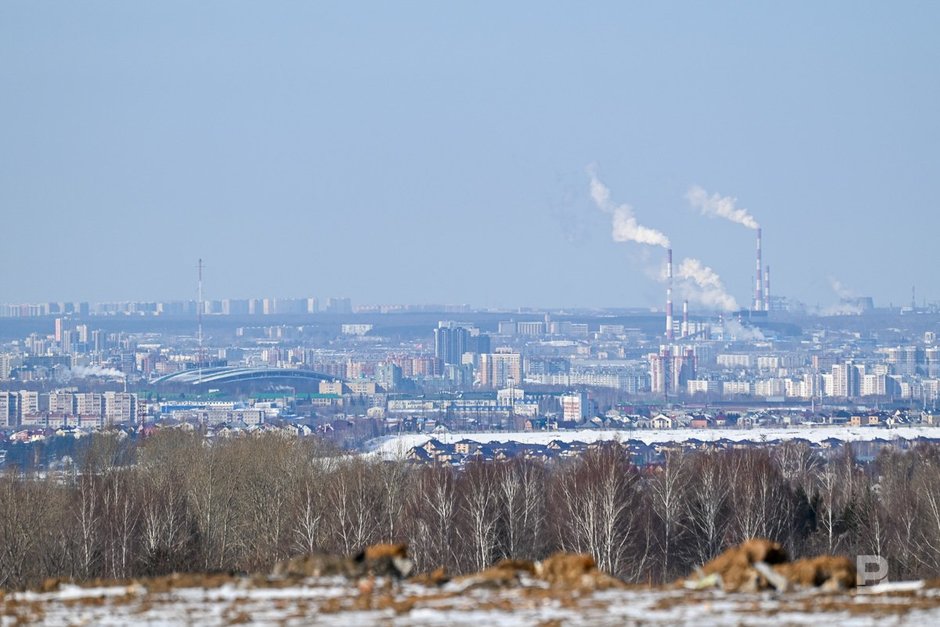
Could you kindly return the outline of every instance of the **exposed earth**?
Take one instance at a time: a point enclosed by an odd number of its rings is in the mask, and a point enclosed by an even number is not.
[[[381,545],[354,557],[310,556],[279,564],[271,575],[177,575],[124,582],[97,582],[82,586],[50,580],[37,590],[9,592],[2,597],[2,624],[95,625],[213,625],[236,624],[294,625],[315,624],[347,626],[365,624],[414,625],[652,625],[664,624],[757,625],[793,624],[910,625],[940,624],[940,583],[917,581],[854,588],[854,569],[846,559],[825,557],[789,562],[775,544],[755,539],[723,554],[674,585],[653,588],[626,584],[597,570],[590,556],[560,554],[539,562],[506,561],[476,574],[450,578],[441,572],[406,579],[411,564],[400,545]]]

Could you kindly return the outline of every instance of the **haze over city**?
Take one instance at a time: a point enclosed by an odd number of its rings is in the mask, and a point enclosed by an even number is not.
[[[0,1],[0,603],[3,624],[565,625],[940,624],[940,298],[932,256],[940,221],[936,180],[940,174],[940,4],[933,2],[612,2],[55,1]]]
[[[630,5],[623,3],[478,3],[460,6],[418,3],[67,3],[5,2],[0,7],[0,202],[8,235],[0,249],[3,276],[0,301],[192,299],[197,257],[206,259],[206,299],[338,294],[360,303],[467,303],[481,307],[661,307],[661,251],[612,238],[612,219],[591,198],[589,168],[609,190],[613,205],[629,204],[638,223],[669,236],[678,260],[695,259],[718,275],[737,306],[749,306],[754,278],[752,230],[708,215],[693,203],[695,189],[732,198],[761,224],[775,292],[824,310],[848,294],[872,296],[878,306],[909,303],[914,285],[920,301],[937,299],[927,258],[940,220],[936,197],[940,44],[935,33],[940,10],[935,3],[729,3]]]

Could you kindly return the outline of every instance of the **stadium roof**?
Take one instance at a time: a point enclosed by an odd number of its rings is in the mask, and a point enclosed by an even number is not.
[[[334,380],[336,378],[309,370],[262,367],[257,368],[245,367],[212,367],[214,368],[190,369],[162,376],[156,379],[151,383],[158,384],[178,384],[195,386],[208,385],[214,385],[262,380],[294,380],[311,381]]]

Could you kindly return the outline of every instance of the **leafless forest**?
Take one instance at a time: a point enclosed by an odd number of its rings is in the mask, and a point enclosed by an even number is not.
[[[677,578],[729,546],[754,535],[779,540],[796,556],[826,552],[886,556],[892,579],[936,576],[940,571],[940,448],[921,447],[909,452],[884,452],[873,464],[857,465],[848,449],[827,461],[799,443],[753,449],[671,454],[663,467],[640,470],[630,464],[619,444],[604,445],[575,460],[547,464],[522,460],[471,465],[462,470],[337,455],[311,440],[294,440],[275,435],[218,440],[209,447],[198,434],[167,430],[133,445],[104,434],[91,439],[72,474],[40,476],[7,471],[0,479],[0,586],[11,588],[34,584],[50,576],[80,580],[164,574],[173,571],[264,571],[279,559],[306,552],[352,553],[369,544],[384,541],[408,541],[419,570],[473,571],[505,557],[538,559],[558,550],[592,553],[601,568],[630,581],[657,583]]]

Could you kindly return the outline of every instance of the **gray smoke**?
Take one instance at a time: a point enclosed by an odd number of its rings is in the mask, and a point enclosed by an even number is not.
[[[853,290],[834,277],[829,276],[828,279],[833,292],[840,298],[840,303],[827,307],[818,309],[817,314],[824,316],[859,315],[863,312],[862,308],[857,301],[858,294]]]
[[[92,377],[111,378],[122,379],[126,376],[124,372],[113,368],[107,368],[94,365],[89,366],[74,366],[70,369],[72,376],[77,378],[88,377]]]
[[[832,289],[841,300],[857,298],[857,294],[834,277],[830,276],[828,279]]]
[[[732,340],[743,341],[752,341],[765,339],[760,329],[753,327],[749,327],[742,324],[737,320],[731,319],[724,320],[723,333]]]

